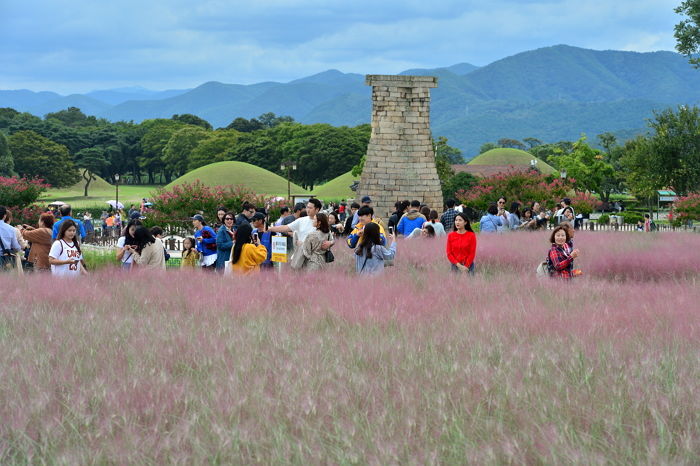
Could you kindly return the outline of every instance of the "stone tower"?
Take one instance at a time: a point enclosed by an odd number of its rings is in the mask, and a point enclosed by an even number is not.
[[[443,209],[443,198],[435,164],[435,156],[432,144],[430,125],[430,88],[437,88],[437,78],[428,76],[378,75],[366,75],[366,84],[372,86],[372,108],[371,136],[357,193],[357,200],[368,194],[372,199],[375,215],[387,219],[394,210],[394,203],[398,200],[418,200],[439,211]]]

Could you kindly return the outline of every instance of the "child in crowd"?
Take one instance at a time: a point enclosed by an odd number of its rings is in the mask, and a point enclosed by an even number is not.
[[[196,249],[196,245],[194,239],[190,237],[188,237],[183,240],[183,249],[181,263],[181,268],[195,268],[199,266],[200,253]]]

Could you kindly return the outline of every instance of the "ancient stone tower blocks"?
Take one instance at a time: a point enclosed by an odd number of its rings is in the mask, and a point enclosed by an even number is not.
[[[430,88],[437,88],[437,78],[428,76],[380,75],[366,75],[366,84],[372,86],[372,130],[363,170],[357,192],[359,198],[368,195],[372,198],[375,214],[386,219],[394,210],[394,204],[397,200],[416,199],[440,211],[444,205],[436,168],[430,128]]]

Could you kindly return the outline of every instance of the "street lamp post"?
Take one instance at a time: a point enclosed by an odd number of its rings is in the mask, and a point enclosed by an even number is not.
[[[118,210],[119,200],[118,202],[119,196],[119,182],[120,176],[118,173],[114,175],[115,180],[116,192],[115,206],[115,210]]]
[[[286,176],[288,184],[288,195],[287,199],[291,204],[291,183],[290,174],[291,170],[296,170],[297,166],[295,162],[289,161],[283,161],[280,166],[281,171],[286,171]]]

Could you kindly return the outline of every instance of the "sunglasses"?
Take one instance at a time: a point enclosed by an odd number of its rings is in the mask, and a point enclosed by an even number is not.
[[[233,221],[235,219],[231,217],[225,217],[224,221],[225,220],[229,220]]]

